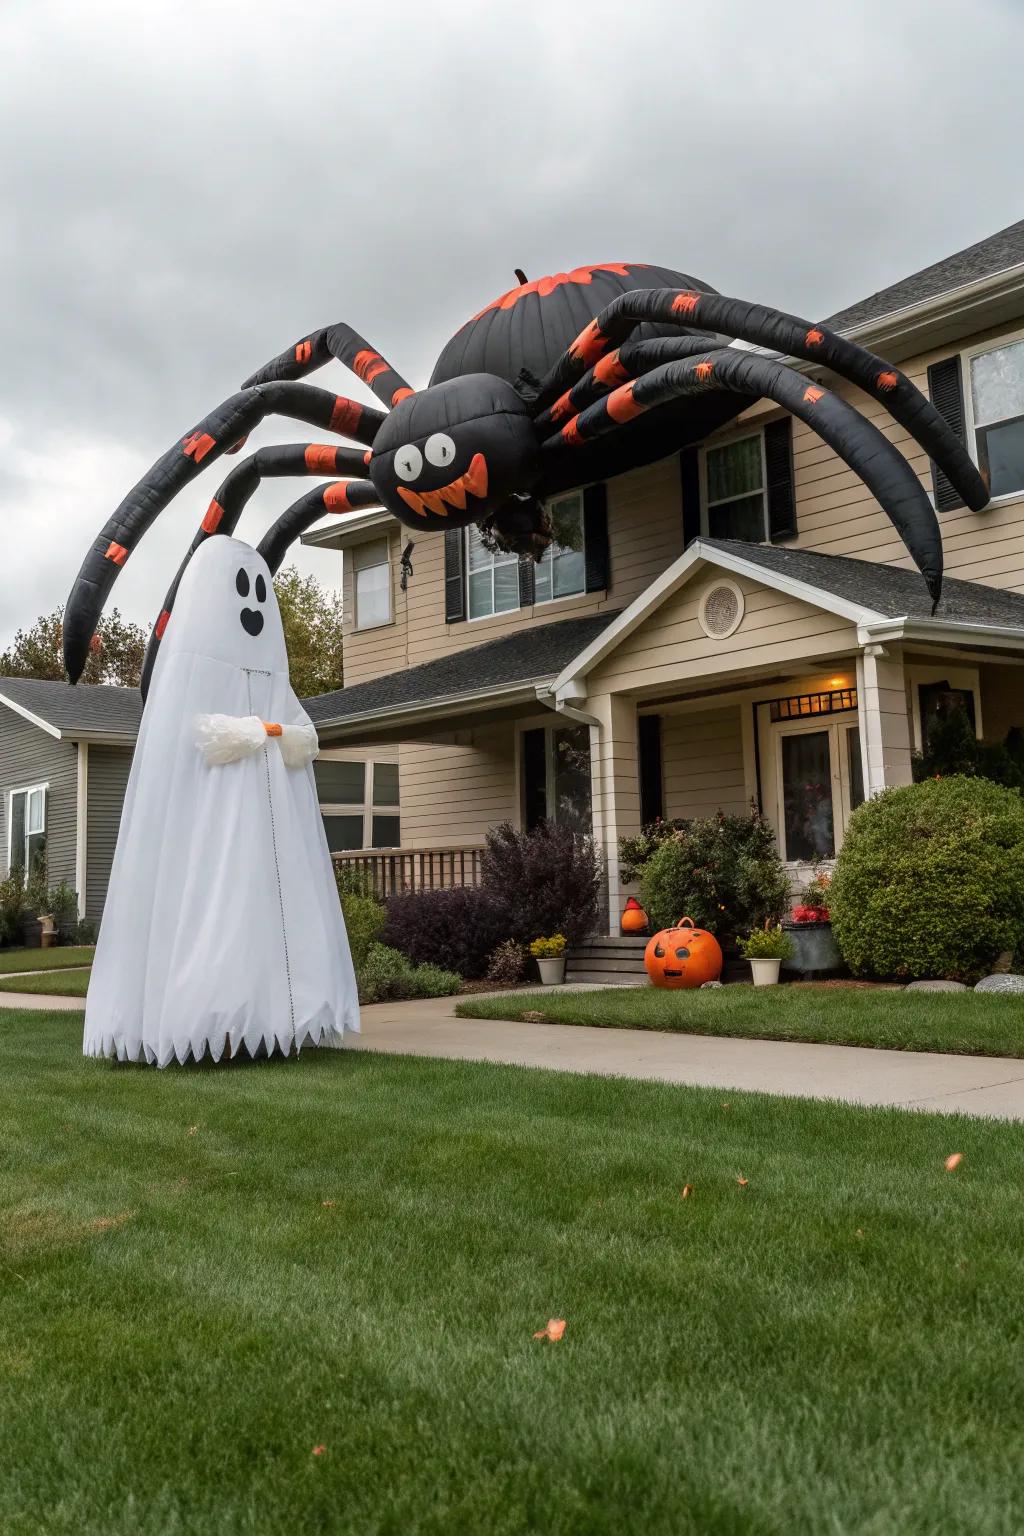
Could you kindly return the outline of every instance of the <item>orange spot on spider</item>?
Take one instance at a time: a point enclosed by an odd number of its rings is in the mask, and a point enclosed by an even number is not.
[[[337,396],[329,423],[329,430],[344,435],[352,435],[357,429],[363,413],[363,406],[345,397]]]
[[[109,560],[119,567],[123,565],[128,558],[129,552],[127,548],[116,542],[112,541],[105,552],[105,558]]]
[[[606,350],[609,340],[601,330],[596,321],[592,321],[571,345],[570,352],[574,359],[588,367],[594,364]]]
[[[363,455],[363,461],[364,465],[369,466],[372,458],[372,449],[367,449]]]
[[[627,381],[630,377],[629,372],[621,363],[619,349],[616,349],[598,360],[594,368],[594,377],[597,382],[610,387],[615,387]]]
[[[323,504],[330,510],[347,512],[353,510],[348,494],[348,482],[339,482],[325,487],[323,494]]]
[[[310,361],[312,350],[311,341],[307,339],[297,344],[295,350],[295,361],[299,363],[305,363]]]
[[[165,609],[160,614],[154,626],[154,631],[157,639],[161,639],[166,629],[170,616],[170,612]]]
[[[672,313],[680,314],[693,314],[697,309],[700,295],[693,292],[680,292],[674,300],[671,307]]]
[[[206,534],[212,534],[216,532],[224,516],[224,509],[215,499],[212,500],[202,521],[201,528]]]
[[[336,457],[337,449],[331,445],[311,444],[306,447],[304,454],[304,459],[307,469],[314,473],[335,473],[337,468]]]
[[[204,458],[215,445],[215,439],[208,434],[197,432],[191,434],[184,439],[182,445],[185,456],[191,458],[197,463],[201,462]]]
[[[472,324],[493,309],[510,309],[524,297],[532,292],[544,298],[559,286],[569,283],[586,286],[592,284],[594,273],[605,272],[627,278],[631,271],[641,270],[645,264],[599,263],[579,267],[567,273],[563,272],[519,285],[488,305],[468,322]]]
[[[884,371],[878,374],[877,385],[880,391],[885,392],[889,392],[895,388],[899,381],[899,374],[895,371]]]
[[[815,386],[809,386],[804,392],[803,398],[806,403],[811,404],[815,404],[821,400],[825,394],[825,390]]]
[[[573,403],[571,397],[571,391],[567,391],[555,401],[550,410],[551,421],[557,422],[573,411]]]
[[[577,416],[572,419],[562,430],[560,435],[564,444],[568,446],[577,446],[581,441]]]
[[[412,396],[415,392],[410,387],[400,387],[393,392],[391,399],[392,408],[396,406],[403,400]]]
[[[381,374],[389,371],[389,367],[378,352],[367,349],[358,351],[353,362],[353,369],[363,382],[369,384]]]
[[[813,327],[806,332],[805,339],[806,346],[813,346],[821,344],[824,340],[824,333],[819,328]]]
[[[714,369],[714,364],[708,359],[697,364],[694,370],[696,377],[703,382],[712,376]]]
[[[606,404],[608,413],[612,420],[618,423],[623,423],[635,418],[647,408],[636,400],[634,394],[635,384],[631,383],[621,387],[608,396]]]

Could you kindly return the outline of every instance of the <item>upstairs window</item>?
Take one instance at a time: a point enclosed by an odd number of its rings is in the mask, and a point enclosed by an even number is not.
[[[704,456],[705,472],[705,512],[707,537],[762,542],[770,538],[763,439],[762,432],[707,449]]]
[[[989,474],[991,496],[1001,496],[1024,489],[1024,339],[1009,342],[973,355],[969,362],[969,388],[979,466]]]
[[[583,495],[579,491],[552,501],[548,508],[552,523],[554,538],[534,572],[535,602],[546,602],[586,592],[586,568],[584,534]]]
[[[391,623],[391,581],[388,538],[383,538],[355,546],[353,550],[355,628],[362,631]]]
[[[493,552],[486,548],[478,528],[473,524],[466,529],[468,584],[468,615],[471,620],[515,610],[520,607],[519,560],[515,554]]]

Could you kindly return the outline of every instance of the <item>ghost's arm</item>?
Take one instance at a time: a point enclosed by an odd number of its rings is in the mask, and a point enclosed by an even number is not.
[[[228,764],[256,754],[266,745],[267,733],[264,723],[256,716],[239,717],[220,714],[200,714],[195,717],[195,740],[207,766]]]
[[[280,750],[286,766],[293,768],[303,768],[315,759],[320,751],[316,730],[296,696],[289,692],[289,721],[281,726]]]

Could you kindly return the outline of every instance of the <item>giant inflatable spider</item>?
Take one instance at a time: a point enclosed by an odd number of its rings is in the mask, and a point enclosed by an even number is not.
[[[606,263],[521,283],[466,323],[443,349],[426,388],[415,392],[384,358],[345,323],[317,330],[265,366],[159,459],[117,509],[86,557],[67,604],[64,627],[65,663],[72,682],[80,676],[97,620],[118,572],[147,528],[178,491],[223,453],[235,451],[263,417],[276,412],[358,442],[366,450],[316,443],[261,450],[239,465],[216,492],[184,563],[206,537],[231,533],[247,501],[265,475],[334,475],[288,507],[258,546],[272,573],[292,541],[326,514],[384,506],[413,532],[478,524],[506,548],[540,557],[551,537],[542,502],[559,491],[622,474],[699,440],[764,396],[805,422],[856,472],[894,523],[937,605],[941,593],[942,549],[937,517],[916,473],[881,431],[841,397],[787,365],[782,356],[822,366],[876,398],[934,461],[972,510],[987,505],[989,489],[961,441],[907,377],[882,359],[824,327],[768,308],[720,295],[696,278],[648,264]],[[336,357],[370,387],[388,413],[296,381]],[[180,571],[154,627],[144,675],[144,688],[172,610]]]

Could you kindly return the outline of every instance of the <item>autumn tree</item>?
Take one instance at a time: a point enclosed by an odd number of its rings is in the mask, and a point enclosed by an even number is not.
[[[282,619],[288,655],[291,685],[299,698],[332,691],[343,687],[342,644],[342,607],[340,594],[325,591],[312,575],[303,579],[293,565],[276,575],[274,584]]]
[[[80,681],[89,684],[103,683],[131,687],[138,687],[146,643],[146,634],[140,626],[124,618],[115,607],[102,618],[90,646],[87,662]],[[62,651],[63,608],[59,607],[51,613],[40,617],[30,629],[18,631],[10,648],[0,655],[0,675],[66,681]]]

